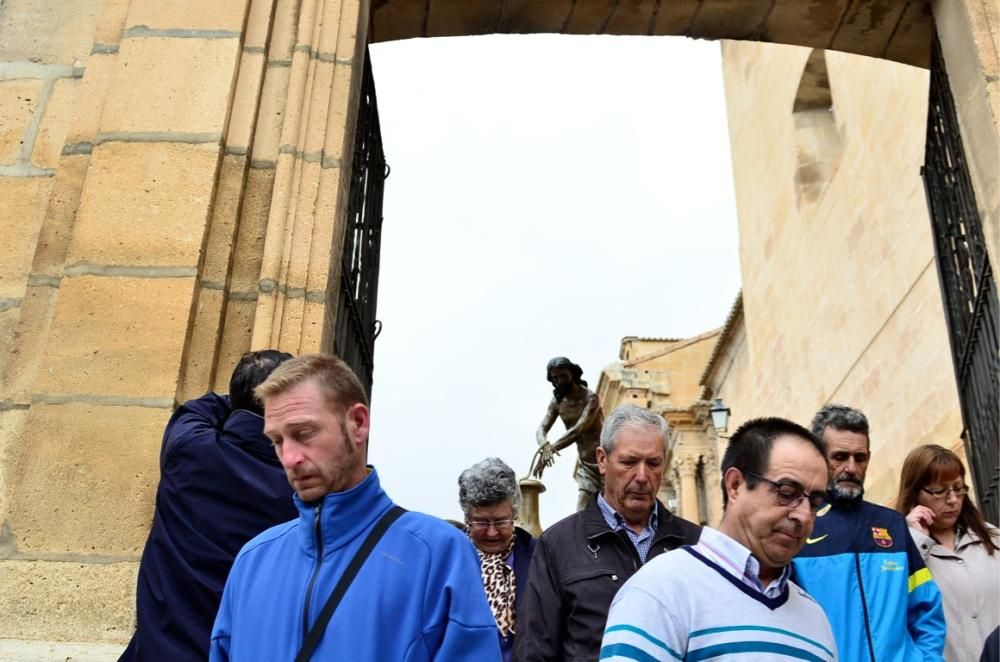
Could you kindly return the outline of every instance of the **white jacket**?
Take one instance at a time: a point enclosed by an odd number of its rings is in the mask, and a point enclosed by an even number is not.
[[[990,556],[977,535],[970,531],[963,531],[956,541],[955,550],[950,550],[916,529],[910,528],[910,533],[942,594],[947,632],[944,658],[949,662],[962,662],[979,659],[987,636],[1000,624],[1000,551]],[[1000,530],[987,523],[995,542],[1000,534]]]

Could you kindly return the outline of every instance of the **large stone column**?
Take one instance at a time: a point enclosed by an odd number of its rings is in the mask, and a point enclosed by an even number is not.
[[[147,532],[156,480],[159,438],[183,377],[186,345],[204,261],[204,244],[210,221],[249,5],[247,0],[197,9],[195,3],[124,2],[103,3],[67,136],[55,174],[62,200],[51,198],[27,283],[38,291],[38,306],[20,317],[15,363],[7,370],[3,394],[25,409],[26,420],[12,443],[6,517],[6,560],[0,562],[0,629],[8,638],[122,640],[131,628],[135,562]],[[70,214],[61,213],[66,201],[75,206]]]
[[[336,262],[343,235],[353,133],[369,7],[359,0],[229,0],[214,2],[12,0],[0,6],[0,127],[12,126],[5,113],[16,112],[16,135],[0,130],[0,218],[0,238],[17,229],[0,266],[0,638],[122,643],[132,631],[135,567],[149,528],[162,429],[176,403],[227,381],[234,360],[247,349],[276,346],[298,353],[328,348],[336,302]]]
[[[291,57],[286,108],[281,125],[275,168],[276,174],[263,249],[251,345],[278,347],[295,353],[331,349],[337,301],[340,255],[345,227],[351,167],[354,124],[365,49],[368,3],[351,0],[342,3],[323,0],[303,0],[295,45]]]
[[[713,450],[709,450],[703,457],[703,467],[705,487],[707,502],[707,521],[710,526],[716,527],[721,523],[722,513],[721,478],[719,463]]]
[[[699,522],[699,501],[696,478],[698,458],[690,455],[683,455],[677,461],[677,470],[680,477],[680,496],[679,513],[681,517],[695,523]]]

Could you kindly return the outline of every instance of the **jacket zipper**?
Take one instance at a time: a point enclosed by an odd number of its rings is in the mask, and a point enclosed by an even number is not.
[[[322,502],[315,507],[314,523],[313,528],[316,541],[317,554],[315,567],[308,584],[304,602],[303,617],[303,642],[307,636],[309,631],[309,618],[311,598],[318,576],[323,556],[323,542],[321,528],[321,512]]]
[[[856,551],[854,554],[856,570],[858,578],[859,586],[861,597],[868,648],[872,662],[876,661],[873,644],[869,621],[869,615],[862,576],[859,554]]]
[[[633,574],[638,571],[642,564],[643,563],[636,547],[628,536],[627,531],[625,534],[626,538],[627,548],[630,550],[633,563]]]
[[[631,574],[636,573],[642,564],[642,561],[637,549],[628,536],[627,532],[623,530],[619,530],[614,533],[624,544],[625,547],[628,551],[629,557],[632,561],[633,565],[633,570]]]

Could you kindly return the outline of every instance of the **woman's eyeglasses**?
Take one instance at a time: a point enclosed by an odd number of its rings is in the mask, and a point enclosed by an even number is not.
[[[503,520],[495,520],[491,521],[483,520],[472,520],[467,522],[468,526],[472,529],[479,531],[483,531],[488,530],[491,526],[498,531],[508,530],[514,526],[514,519],[505,519]]]
[[[957,497],[961,498],[968,494],[969,490],[969,486],[963,485],[962,486],[936,489],[932,489],[925,487],[920,489],[933,498],[941,500],[946,499],[948,494],[951,493]]]
[[[822,507],[827,499],[827,492],[816,492],[806,493],[804,489],[796,483],[783,481],[774,481],[749,471],[739,469],[744,475],[768,484],[773,490],[777,498],[778,504],[784,507],[793,508],[797,507],[804,499],[808,499],[811,511],[815,511]]]

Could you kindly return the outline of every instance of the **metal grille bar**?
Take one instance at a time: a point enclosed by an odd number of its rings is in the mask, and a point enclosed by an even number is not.
[[[383,151],[374,83],[369,54],[366,50],[353,153],[351,184],[349,193],[347,223],[342,254],[339,303],[335,330],[334,351],[355,371],[370,397],[374,367],[374,344],[382,325],[376,318],[378,280],[384,182],[389,174]]]
[[[988,520],[996,524],[1000,518],[1000,359],[999,347],[1000,307],[960,133],[958,120],[939,41],[936,37],[933,45],[925,162],[922,172],[931,218],[940,284],[950,337],[964,425],[963,438],[981,509]]]

